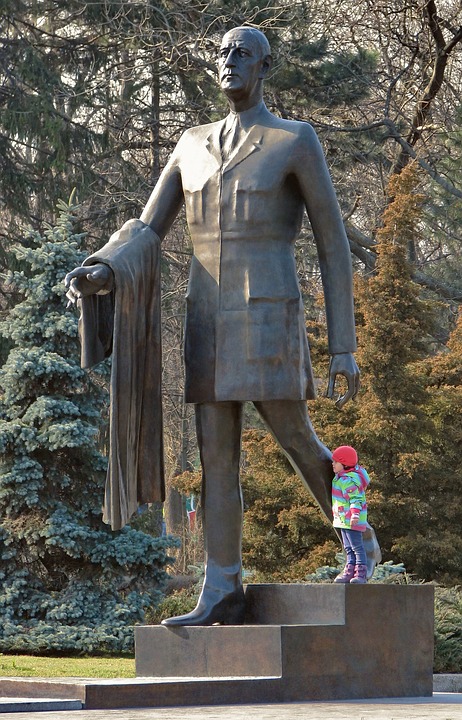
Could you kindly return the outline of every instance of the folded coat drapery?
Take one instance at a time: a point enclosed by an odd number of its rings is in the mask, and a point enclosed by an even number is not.
[[[115,291],[109,294],[88,296],[80,301],[81,316],[79,325],[82,348],[81,366],[88,368],[104,359],[112,352],[112,364],[110,386],[110,449],[103,512],[103,520],[116,530],[124,526],[141,504],[165,500],[161,386],[160,254],[160,238],[146,225],[138,220],[130,220],[116,233],[102,249],[85,260],[84,265],[104,263],[111,267],[115,281]]]

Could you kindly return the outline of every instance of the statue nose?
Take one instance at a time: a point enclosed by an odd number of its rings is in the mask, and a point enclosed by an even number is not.
[[[233,65],[235,64],[234,57],[235,55],[234,50],[230,50],[226,58],[225,63],[225,67],[235,66]]]

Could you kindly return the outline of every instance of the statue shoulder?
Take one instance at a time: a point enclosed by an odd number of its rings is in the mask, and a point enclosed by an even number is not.
[[[324,162],[324,154],[318,136],[316,132],[310,123],[301,121],[293,121],[293,130],[295,138],[294,147],[296,153],[296,157],[302,162],[315,160]]]
[[[224,122],[221,120],[216,122],[193,126],[185,130],[182,135],[179,142],[200,141],[206,139],[214,130]]]
[[[301,141],[310,145],[318,145],[319,142],[318,137],[313,127],[310,123],[302,121],[293,121],[296,127],[296,132],[297,136]]]
[[[178,140],[170,159],[170,163],[173,165],[178,164],[186,152],[195,146],[200,145],[205,145],[207,139],[213,131],[214,128],[220,124],[219,122],[215,123],[212,123],[190,127],[184,130]]]
[[[319,141],[316,132],[310,123],[303,121],[285,119],[271,114],[271,126],[275,129],[289,133],[293,138],[295,142],[299,142],[310,145],[317,145]]]

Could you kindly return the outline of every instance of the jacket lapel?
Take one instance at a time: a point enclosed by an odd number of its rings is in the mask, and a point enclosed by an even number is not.
[[[210,133],[206,139],[206,148],[213,157],[214,157],[220,167],[222,165],[222,161],[220,143],[220,139],[221,133],[226,121],[226,118],[221,121],[215,123]]]
[[[263,133],[261,127],[253,127],[231,157],[223,163],[221,154],[220,139],[221,133],[225,124],[226,118],[223,121],[216,123],[210,134],[206,138],[206,148],[215,159],[220,166],[223,165],[223,172],[227,172],[232,169],[250,155],[260,150],[263,142]]]
[[[250,131],[236,151],[223,165],[223,172],[227,172],[231,170],[253,153],[260,151],[263,141],[263,135],[261,127],[254,127]]]

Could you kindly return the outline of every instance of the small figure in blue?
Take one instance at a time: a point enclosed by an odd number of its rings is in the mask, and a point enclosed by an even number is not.
[[[365,491],[370,482],[367,471],[358,464],[358,456],[356,451],[352,446],[345,445],[337,448],[332,452],[333,469],[335,474],[332,484],[333,525],[341,531],[342,543],[346,553],[346,564],[344,570],[335,578],[334,583],[344,583],[363,584],[367,583],[367,560],[363,540],[363,533],[368,528],[367,517],[367,505]]]

